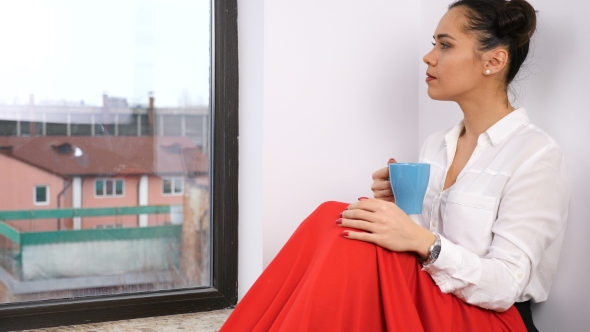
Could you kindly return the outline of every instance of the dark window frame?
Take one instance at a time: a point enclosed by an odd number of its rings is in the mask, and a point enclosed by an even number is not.
[[[238,233],[238,193],[238,69],[237,0],[212,0],[212,51],[213,49],[211,119],[213,128],[211,168],[212,184],[212,263],[212,287],[188,289],[78,298],[72,300],[66,299],[0,304],[0,331],[5,331],[51,327],[66,325],[90,323],[214,310],[231,307],[237,303]]]

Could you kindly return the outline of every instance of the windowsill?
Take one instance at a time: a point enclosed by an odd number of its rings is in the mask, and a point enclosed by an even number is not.
[[[180,331],[209,332],[218,331],[232,311],[229,309],[222,310],[167,316],[154,317],[139,319],[116,321],[78,325],[66,326],[51,328],[31,330],[27,330],[22,332],[39,332],[86,331],[102,332],[103,331],[131,331],[154,332]]]

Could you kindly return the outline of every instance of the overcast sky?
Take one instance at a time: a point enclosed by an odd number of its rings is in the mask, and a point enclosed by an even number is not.
[[[110,96],[127,98],[131,104],[147,104],[148,91],[153,91],[158,107],[182,106],[187,103],[204,105],[208,104],[210,59],[209,47],[210,29],[210,0],[0,0],[0,104],[27,104],[30,94],[34,94],[36,102],[47,100],[67,100],[71,102],[83,101],[87,105],[101,105],[103,92],[107,92]]]

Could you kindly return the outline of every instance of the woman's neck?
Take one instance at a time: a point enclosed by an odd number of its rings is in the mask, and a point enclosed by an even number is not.
[[[469,140],[477,140],[479,136],[498,121],[513,111],[513,107],[509,103],[507,94],[505,93],[500,95],[496,94],[488,97],[489,98],[481,98],[481,94],[477,99],[470,100],[466,99],[459,101],[457,101],[464,114],[464,129],[462,136]]]

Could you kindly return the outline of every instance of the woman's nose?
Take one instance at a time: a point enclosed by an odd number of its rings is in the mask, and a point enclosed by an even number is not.
[[[433,66],[435,65],[435,61],[434,57],[432,53],[433,53],[434,49],[424,55],[423,60],[424,63],[428,65]]]

